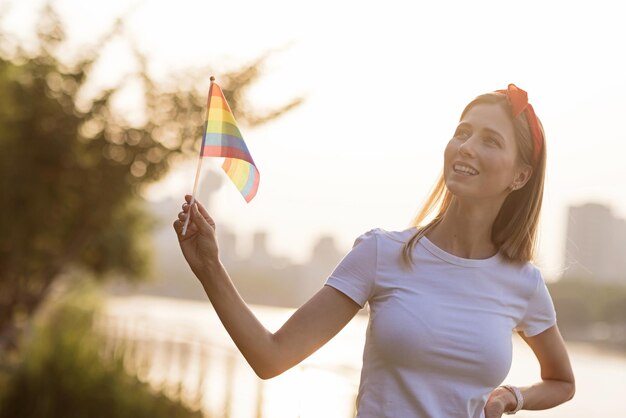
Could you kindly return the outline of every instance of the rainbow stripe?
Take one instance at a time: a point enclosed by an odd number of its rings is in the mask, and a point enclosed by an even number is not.
[[[234,117],[220,87],[212,81],[208,97],[207,110],[207,117],[201,150],[201,157],[226,157],[221,167],[230,178],[245,199],[249,203],[256,194],[259,183],[259,173],[248,149],[238,128]]]

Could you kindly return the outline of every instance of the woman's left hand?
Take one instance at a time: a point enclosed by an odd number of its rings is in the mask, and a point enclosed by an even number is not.
[[[512,393],[505,388],[499,387],[492,391],[484,409],[485,413],[485,418],[501,418],[504,412],[514,409],[515,404],[517,401]]]

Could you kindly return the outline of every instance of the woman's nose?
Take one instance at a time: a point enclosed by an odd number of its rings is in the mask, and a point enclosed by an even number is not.
[[[459,153],[469,156],[473,156],[475,155],[474,144],[474,137],[472,136],[462,143],[459,147]]]

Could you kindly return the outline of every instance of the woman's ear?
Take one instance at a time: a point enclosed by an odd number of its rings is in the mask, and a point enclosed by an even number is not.
[[[533,171],[532,167],[528,164],[521,164],[518,169],[515,176],[513,183],[517,185],[516,189],[520,189],[525,185],[532,175]]]

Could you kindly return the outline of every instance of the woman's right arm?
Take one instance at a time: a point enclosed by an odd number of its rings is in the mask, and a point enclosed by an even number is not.
[[[186,235],[182,236],[182,226],[189,213],[190,207],[188,203],[184,204],[178,220],[174,222],[182,252],[193,271],[200,281],[225,328],[240,351],[258,376],[263,379],[269,379],[278,375],[299,363],[322,346],[340,331],[356,314],[360,308],[358,304],[339,291],[329,286],[325,286],[293,314],[277,332],[271,333],[259,321],[240,296],[219,259],[217,242],[215,234],[215,223],[203,207],[196,202],[191,207],[191,218]],[[192,196],[186,195],[186,201],[190,202]]]

